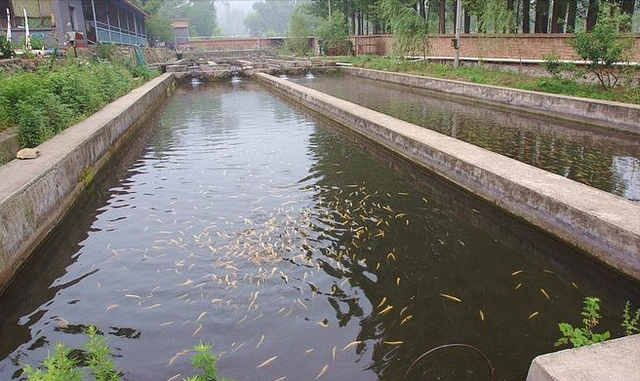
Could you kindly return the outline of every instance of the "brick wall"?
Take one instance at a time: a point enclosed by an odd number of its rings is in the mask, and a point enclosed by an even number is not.
[[[461,48],[460,53],[463,57],[524,59],[541,59],[545,55],[555,51],[560,55],[561,59],[579,59],[569,44],[574,37],[569,34],[548,34],[486,35],[470,34],[461,36],[460,44]],[[385,55],[391,53],[392,45],[392,36],[386,35],[374,35],[372,36],[359,36],[353,37],[354,49],[357,54],[370,54]],[[430,37],[431,48],[428,55],[439,57],[453,57],[454,51],[451,42],[453,35],[439,35]],[[630,36],[635,40],[635,45],[631,52],[631,61],[640,62],[640,34],[635,34]]]

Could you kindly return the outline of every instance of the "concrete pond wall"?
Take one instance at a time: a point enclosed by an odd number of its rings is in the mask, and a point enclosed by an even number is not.
[[[26,161],[14,160],[0,167],[0,217],[0,292],[28,258],[33,249],[45,239],[48,234],[66,214],[96,173],[131,134],[139,121],[151,112],[157,104],[171,92],[175,82],[173,74],[168,73],[150,81],[113,102],[83,121],[68,128],[53,138],[37,147],[41,154],[38,158]]]
[[[640,282],[640,205],[622,198],[517,161],[470,144],[406,122],[309,88],[259,72],[256,78],[277,92],[351,129],[403,157],[445,178],[490,203],[580,250],[604,264]]]
[[[479,84],[407,74],[349,67],[344,67],[341,69],[345,74],[421,89],[431,90],[467,99],[471,98],[477,101],[505,106],[529,112],[575,121],[583,122],[604,128],[611,128],[640,134],[640,105],[627,104],[623,103],[574,97]]]

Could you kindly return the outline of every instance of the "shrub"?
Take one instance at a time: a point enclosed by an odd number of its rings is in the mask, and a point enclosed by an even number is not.
[[[543,55],[543,59],[544,61],[542,65],[544,69],[556,79],[561,79],[564,72],[571,72],[575,69],[575,65],[571,63],[561,62],[559,54],[555,51],[554,51],[548,55]]]
[[[7,36],[1,35],[0,36],[0,56],[3,58],[12,58],[15,54],[12,42],[5,37]]]
[[[290,24],[290,28],[285,44],[286,49],[298,55],[305,55],[309,54],[310,50],[309,42],[308,38],[311,33],[309,26],[308,28],[307,18],[301,9],[296,9],[291,16]]]
[[[577,53],[582,59],[590,62],[587,66],[588,71],[592,72],[598,79],[601,85],[605,89],[611,89],[617,85],[619,78],[615,64],[624,60],[625,53],[633,46],[633,40],[621,36],[620,31],[626,25],[630,22],[629,15],[621,13],[617,6],[612,6],[606,3],[601,3],[598,18],[596,24],[591,32],[580,32],[576,33],[574,42],[572,44]]]
[[[394,37],[393,49],[396,54],[400,55],[421,53],[426,58],[430,49],[430,43],[428,37],[428,25],[425,19],[416,12],[412,6],[396,0],[382,0],[378,4],[381,17],[390,27]]]
[[[42,36],[38,35],[32,35],[30,39],[31,48],[35,50],[40,50],[44,48],[44,40]]]
[[[339,11],[335,11],[331,17],[323,22],[318,32],[318,36],[321,42],[324,53],[330,55],[346,55],[351,53],[351,42],[349,38],[349,27],[346,19],[343,13]]]
[[[571,324],[565,323],[560,323],[559,328],[563,336],[556,341],[555,345],[558,346],[571,343],[575,348],[604,341],[610,338],[610,334],[608,331],[600,334],[592,332],[593,330],[599,323],[601,318],[600,311],[599,298],[587,297],[584,302],[584,306],[581,314],[583,318],[582,320],[584,327],[582,328],[574,328]]]

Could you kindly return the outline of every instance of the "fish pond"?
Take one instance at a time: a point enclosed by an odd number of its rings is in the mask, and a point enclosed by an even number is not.
[[[301,84],[353,102],[369,108],[459,139],[528,164],[640,203],[640,136],[572,122],[566,122],[555,119],[494,107],[482,106],[472,101],[467,102],[440,96],[433,92],[357,77],[337,75],[327,75],[314,78],[294,78],[293,80]]]
[[[620,336],[620,315],[626,299],[640,306],[639,286],[598,265],[567,246],[506,215],[435,176],[404,161],[335,124],[292,105],[253,82],[179,87],[95,178],[69,214],[41,246],[0,299],[0,380],[23,379],[21,364],[39,364],[59,341],[79,349],[84,341],[83,328],[94,323],[103,332],[127,381],[180,380],[191,373],[189,348],[201,341],[208,342],[219,357],[219,374],[240,381],[348,380],[352,381],[399,380],[414,359],[433,347],[454,343],[470,344],[485,352],[497,370],[496,380],[523,380],[533,357],[555,350],[559,322],[579,323],[583,297],[596,296],[602,298],[602,328]],[[409,379],[488,380],[487,366],[476,352],[457,349],[439,351],[419,364]]]

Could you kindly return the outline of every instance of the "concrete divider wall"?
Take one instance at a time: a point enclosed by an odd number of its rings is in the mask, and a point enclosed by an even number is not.
[[[422,89],[432,90],[447,94],[475,99],[482,102],[504,105],[526,111],[566,119],[585,122],[607,128],[613,128],[640,134],[640,105],[627,104],[623,103],[574,97],[479,84],[443,79],[360,68],[344,67],[343,72],[350,75],[366,78]]]
[[[45,239],[47,235],[65,215],[95,174],[134,130],[133,126],[153,109],[156,104],[170,93],[174,84],[173,74],[163,74],[115,101],[83,121],[67,129],[50,140],[38,146],[41,153],[39,158],[26,161],[14,160],[0,167],[0,244],[0,292],[17,272],[34,248]]]
[[[640,279],[640,205],[616,196],[486,150],[464,142],[337,98],[260,72],[257,78],[281,94],[350,128],[405,158],[434,172],[505,211],[580,249],[601,262],[636,280]]]

